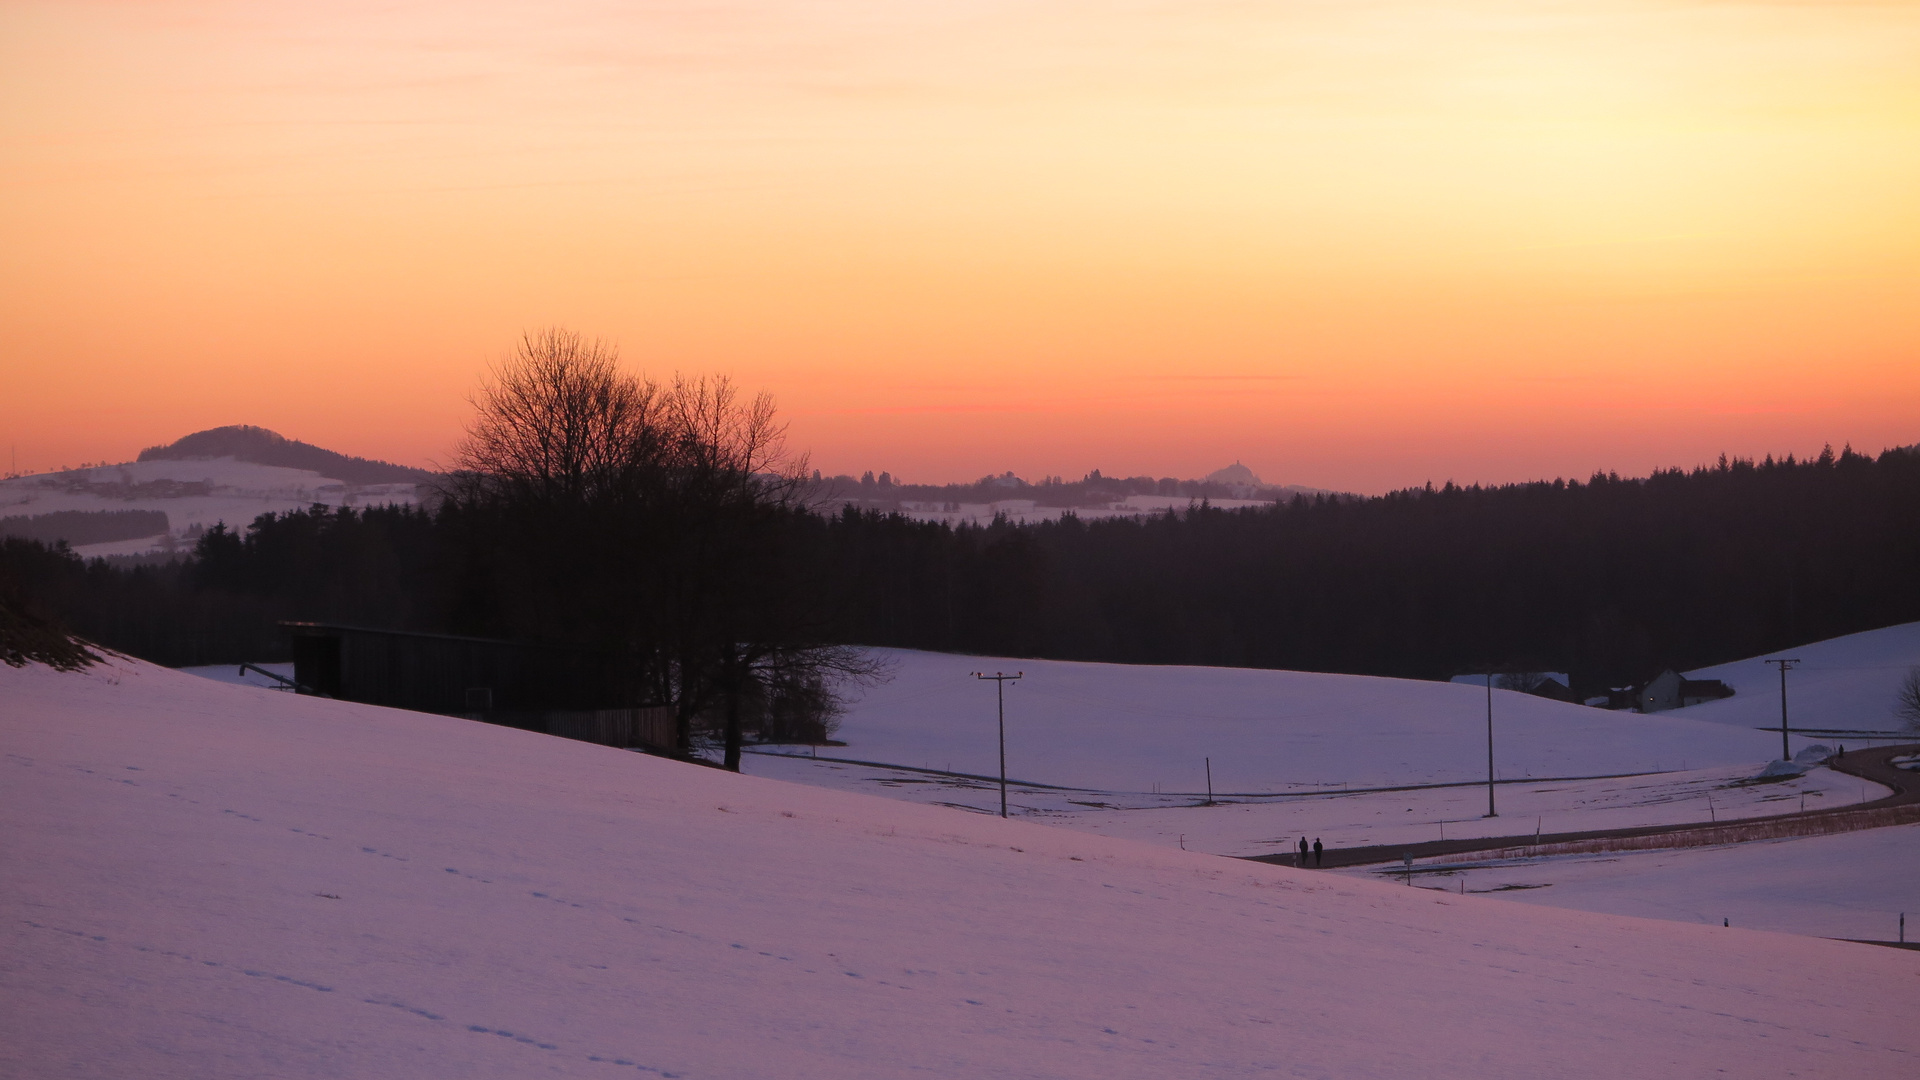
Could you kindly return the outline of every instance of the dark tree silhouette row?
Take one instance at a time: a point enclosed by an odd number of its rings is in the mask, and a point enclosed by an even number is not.
[[[1126,662],[1250,666],[1435,678],[1481,668],[1571,670],[1585,687],[1624,682],[1672,665],[1682,669],[1920,617],[1920,454],[1909,448],[1870,457],[1847,451],[1807,461],[1732,462],[1634,480],[1598,474],[1589,481],[1410,490],[1370,499],[1304,497],[1270,508],[1123,519],[949,529],[893,516],[847,512],[815,526],[847,600],[844,636],[865,643],[992,654]]]
[[[1849,632],[1920,619],[1920,452],[1903,448],[1872,457],[1848,452],[1807,461],[1732,462],[1632,479],[1410,490],[1372,499],[1314,497],[1247,511],[1203,508],[1153,517],[956,528],[854,509],[820,515],[793,508],[774,515],[787,540],[757,539],[778,549],[782,576],[804,578],[808,595],[830,597],[824,640],[987,654],[1125,662],[1272,667],[1433,678],[1481,668],[1569,670],[1588,688],[1755,654]],[[572,617],[594,592],[592,581],[568,582],[569,605],[543,604],[521,558],[528,528],[549,532],[539,547],[558,567],[610,566],[605,546],[572,521],[494,520],[456,499],[437,509],[326,510],[262,516],[247,530],[212,529],[190,562],[120,571],[21,541],[7,541],[6,561],[46,606],[96,642],[170,664],[257,660],[285,652],[276,619],[309,619],[492,636],[561,639],[607,621]],[[751,606],[764,586],[728,594],[727,604]]]

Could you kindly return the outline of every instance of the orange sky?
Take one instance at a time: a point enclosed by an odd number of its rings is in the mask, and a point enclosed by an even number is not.
[[[346,452],[423,464],[446,459],[478,373],[526,328],[555,323],[615,339],[637,370],[727,373],[777,394],[796,444],[827,472],[874,469],[929,483],[996,473],[1197,475],[1239,458],[1271,481],[1375,491],[1428,481],[1505,481],[1853,445],[1871,451],[1920,437],[1920,3],[1424,0],[981,2],[335,3],[0,3],[0,442],[25,470],[112,459],[213,424],[253,423]]]

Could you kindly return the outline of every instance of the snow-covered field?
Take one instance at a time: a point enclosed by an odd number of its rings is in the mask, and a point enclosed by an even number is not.
[[[1303,836],[1344,847],[1721,821],[1851,804],[1887,796],[1885,787],[1819,767],[1801,776],[1764,783],[1753,782],[1758,764],[1607,779],[1498,785],[1495,818],[1486,817],[1488,801],[1485,785],[1259,798],[1223,797],[1209,807],[1203,797],[1053,789],[1009,785],[1009,814],[1074,829],[1224,855],[1249,856],[1289,852]],[[748,755],[743,769],[751,774],[986,813],[999,813],[998,783],[763,753]]]
[[[304,509],[317,503],[331,506],[410,505],[418,501],[417,485],[409,483],[351,485],[311,471],[227,459],[153,460],[0,480],[0,516],[41,515],[58,511],[158,510],[168,515],[169,533],[141,539],[75,547],[84,556],[139,554],[162,549],[169,540],[191,547],[190,532],[222,522],[241,529],[262,513]]]
[[[763,775],[916,801],[998,812],[998,786],[910,771],[918,769],[997,776],[995,687],[972,672],[1026,673],[1007,689],[1007,771],[1016,781],[1009,809],[1070,827],[1225,854],[1269,854],[1307,834],[1343,846],[1710,821],[1880,798],[1885,789],[1821,769],[1776,784],[1747,783],[1779,751],[1777,674],[1755,659],[1699,673],[1735,685],[1735,698],[1653,715],[1601,710],[1503,690],[1493,690],[1494,772],[1503,782],[1496,791],[1497,818],[1488,818],[1484,785],[1352,794],[1357,789],[1485,782],[1488,692],[1467,684],[1249,669],[1091,664],[880,650],[894,676],[852,705],[836,737],[848,745],[817,751],[772,747],[772,753],[809,753],[906,769],[754,754],[746,768]],[[1920,659],[1920,622],[1791,649],[1807,663],[1791,674],[1790,703],[1811,727],[1859,726],[1873,707],[1886,714],[1900,677]],[[1847,736],[1795,736],[1795,753],[1845,743]],[[1226,805],[1204,807],[1210,764],[1212,793]]]
[[[1903,726],[1894,713],[1897,690],[1906,674],[1920,664],[1920,621],[1839,637],[1769,654],[1802,661],[1786,675],[1790,731],[1806,728],[1848,732],[1901,730]],[[1759,657],[1689,672],[1689,678],[1721,679],[1737,691],[1733,697],[1689,707],[1683,714],[1705,721],[1759,728],[1772,727],[1777,749],[1780,718],[1780,677],[1777,669]],[[1868,741],[1857,734],[1809,735],[1824,742]],[[1920,741],[1920,731],[1908,731],[1900,738]]]
[[[995,685],[972,678],[973,670],[1027,674],[1006,690],[1008,775],[1038,783],[1108,791],[1203,793],[1208,757],[1216,793],[1272,793],[1486,779],[1487,704],[1483,687],[1427,681],[1250,669],[1122,665],[975,657],[886,649],[895,677],[852,705],[836,737],[848,743],[831,754],[859,760],[980,774],[997,774]],[[1561,703],[1511,691],[1493,691],[1495,773],[1501,778],[1590,776],[1762,763],[1778,754],[1778,737],[1672,713],[1646,716]]]
[[[856,705],[840,733],[848,746],[824,748],[830,758],[893,762],[906,769],[791,756],[798,748],[770,748],[746,757],[746,772],[767,777],[986,814],[998,813],[999,789],[993,782],[923,773],[920,768],[994,775],[993,689],[967,674],[976,669],[1028,672],[1009,692],[1010,772],[1017,778],[1067,785],[1059,789],[1014,782],[1009,798],[1011,813],[1028,820],[1184,850],[1242,856],[1289,852],[1303,835],[1332,848],[1689,823],[1847,805],[1883,797],[1886,789],[1821,767],[1782,781],[1752,782],[1778,740],[1738,723],[1701,724],[1701,707],[1647,717],[1560,704],[1509,692],[1495,691],[1499,817],[1486,818],[1484,687],[1232,669],[1023,662],[894,651],[895,678]],[[1601,909],[1634,914],[1735,910],[1752,925],[1845,937],[1901,909],[1902,877],[1878,868],[1908,862],[1920,865],[1901,831],[1796,842],[1811,850],[1888,845],[1853,870],[1849,904],[1826,908],[1769,886],[1766,866],[1731,864],[1754,872],[1714,874],[1641,895],[1625,890],[1638,907]],[[1581,908],[1585,896],[1615,897],[1607,880],[1655,860],[1678,883],[1696,854],[1715,866],[1720,852],[1528,863],[1575,876],[1538,890],[1516,887],[1542,884],[1515,868],[1512,878],[1492,874],[1487,888],[1506,888],[1528,901]],[[1817,644],[1794,651],[1824,661],[1829,671],[1903,672],[1902,662],[1920,654],[1912,625]],[[265,685],[260,676],[211,667],[198,674]],[[1212,755],[1217,805],[1205,806],[1205,757]],[[1218,749],[1203,756],[1198,768],[1179,757],[1201,742]],[[1364,792],[1363,787],[1463,783],[1464,785]],[[1260,785],[1261,773],[1296,771],[1281,782]],[[1527,775],[1601,776],[1596,779],[1524,780]],[[1311,777],[1357,776],[1343,785]],[[1882,688],[1851,685],[1861,698]]]
[[[1733,926],[1835,938],[1894,941],[1900,933],[1900,914],[1908,915],[1907,942],[1920,941],[1920,824],[1826,836],[1756,842],[1705,849],[1643,851],[1498,861],[1426,861],[1416,864],[1415,884],[1448,892],[1497,893],[1515,901],[1608,914],[1667,919],[1717,926],[1727,919]],[[1394,867],[1342,872],[1397,880]]]
[[[7,948],[0,969],[0,1074],[12,1076],[279,1077],[685,1076],[690,1077],[1181,1077],[1898,1076],[1912,1073],[1920,1041],[1911,1016],[1920,956],[1782,934],[1579,913],[1222,859],[1043,826],[724,773],[514,730],[231,686],[131,662],[80,676],[0,668]]]

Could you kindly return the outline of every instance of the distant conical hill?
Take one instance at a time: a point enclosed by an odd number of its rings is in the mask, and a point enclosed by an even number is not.
[[[203,459],[229,457],[257,464],[308,470],[351,484],[416,483],[432,480],[435,474],[429,471],[376,460],[350,456],[288,438],[265,428],[234,424],[193,433],[167,445],[147,448],[139,453],[138,461]]]
[[[1257,487],[1262,486],[1262,480],[1250,469],[1237,460],[1235,463],[1208,474],[1205,480],[1212,483],[1243,485]]]

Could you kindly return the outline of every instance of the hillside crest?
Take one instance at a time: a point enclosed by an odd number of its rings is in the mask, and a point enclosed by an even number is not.
[[[186,460],[231,457],[243,462],[313,471],[350,484],[395,483],[419,483],[433,480],[434,472],[372,459],[351,456],[285,437],[268,429],[247,425],[231,425],[195,432],[167,445],[145,448],[136,460]]]

